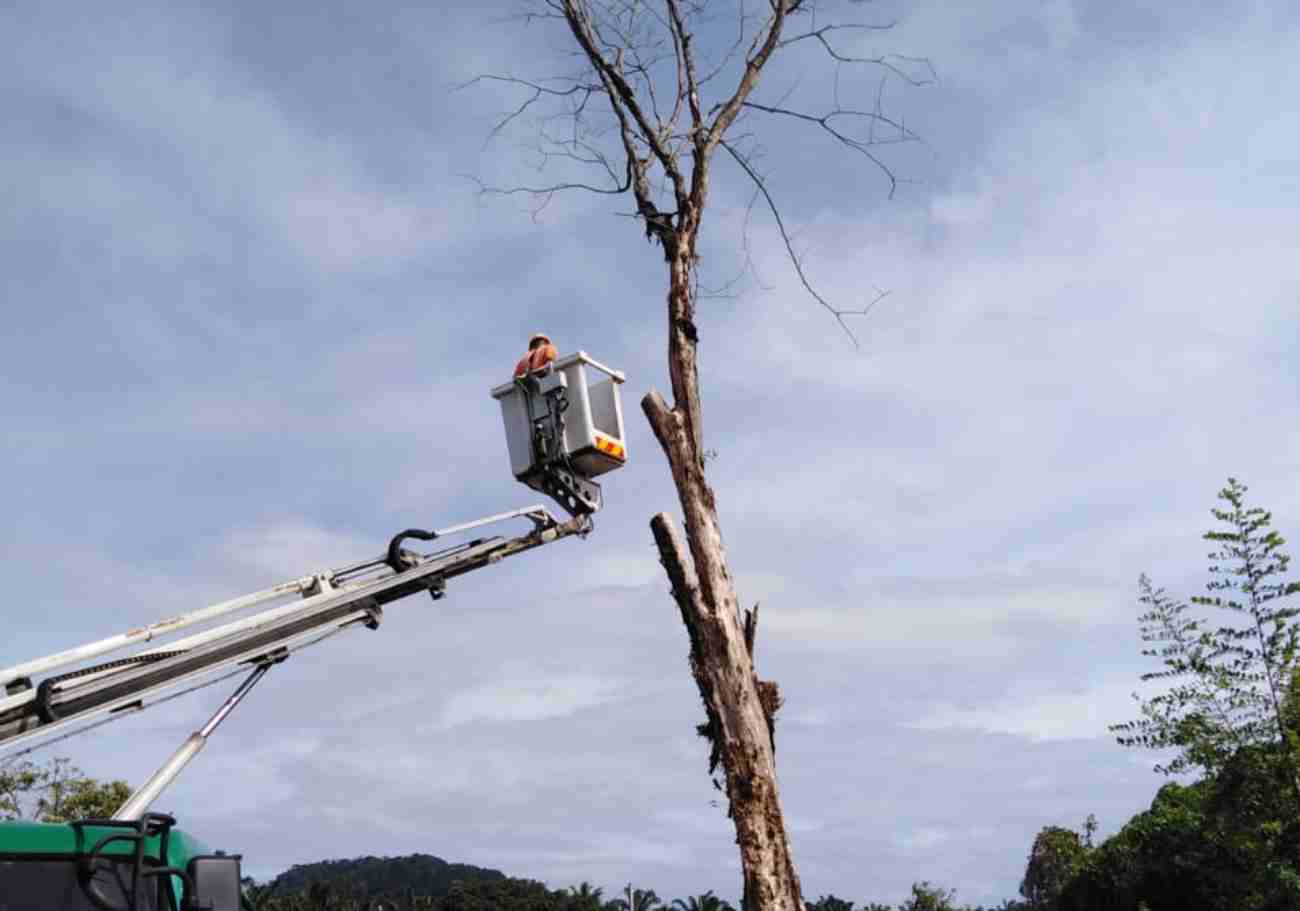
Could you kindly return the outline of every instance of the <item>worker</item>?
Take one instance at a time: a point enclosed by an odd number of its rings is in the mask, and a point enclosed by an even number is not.
[[[517,364],[514,371],[514,377],[519,378],[530,372],[542,369],[558,357],[558,352],[547,334],[538,332],[534,334],[529,340],[527,351]]]

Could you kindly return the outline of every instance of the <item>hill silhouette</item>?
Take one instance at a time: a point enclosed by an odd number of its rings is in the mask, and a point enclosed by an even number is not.
[[[400,857],[382,857],[368,856],[350,859],[332,860],[296,865],[280,874],[272,881],[274,894],[281,895],[306,892],[312,884],[318,883],[341,888],[347,892],[374,896],[412,894],[441,898],[447,894],[454,883],[496,883],[507,879],[501,871],[458,863],[450,863],[433,855],[414,854]]]

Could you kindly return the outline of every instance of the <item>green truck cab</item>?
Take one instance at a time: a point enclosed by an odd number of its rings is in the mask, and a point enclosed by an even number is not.
[[[209,851],[204,845],[174,826],[176,821],[168,815],[149,813],[138,821],[84,820],[68,823],[0,822],[0,911],[241,911],[240,856]]]

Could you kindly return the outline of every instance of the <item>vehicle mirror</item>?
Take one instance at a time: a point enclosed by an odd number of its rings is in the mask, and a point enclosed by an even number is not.
[[[189,861],[188,870],[193,886],[194,908],[198,911],[241,911],[241,882],[240,855],[217,854],[196,856]]]

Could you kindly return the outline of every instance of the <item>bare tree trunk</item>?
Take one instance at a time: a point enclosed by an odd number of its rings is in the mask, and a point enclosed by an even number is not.
[[[774,718],[781,701],[776,683],[757,679],[752,658],[758,607],[742,616],[727,564],[713,492],[705,478],[695,323],[696,242],[707,203],[712,154],[721,146],[768,207],[803,288],[853,337],[845,317],[866,315],[884,291],[861,308],[837,308],[813,288],[803,270],[776,203],[754,161],[755,148],[748,132],[728,140],[730,128],[746,115],[813,127],[880,168],[894,187],[894,175],[872,149],[879,144],[914,140],[917,136],[881,111],[883,83],[873,79],[875,106],[848,108],[839,105],[839,69],[844,65],[874,67],[916,86],[929,80],[907,73],[909,64],[931,69],[926,61],[898,56],[858,57],[836,42],[847,35],[890,28],[887,23],[823,21],[811,0],[778,0],[737,6],[739,38],[718,40],[717,12],[704,3],[675,0],[641,4],[611,0],[546,0],[531,6],[523,21],[563,23],[585,65],[576,77],[531,81],[503,75],[480,76],[465,85],[489,79],[518,87],[528,97],[494,126],[493,136],[532,109],[557,108],[540,118],[540,156],[595,169],[596,183],[567,178],[538,187],[484,188],[484,192],[532,194],[542,207],[557,191],[582,190],[617,196],[630,192],[645,236],[661,244],[668,266],[668,356],[673,403],[651,390],[641,405],[667,458],[683,514],[685,541],[667,513],[656,514],[650,525],[690,640],[690,663],[708,718],[699,730],[711,741],[710,774],[721,766],[743,866],[745,911],[805,911],[778,796],[774,755]],[[800,45],[821,48],[837,73],[835,103],[822,114],[751,99],[767,63],[780,49]],[[608,102],[608,121],[593,129],[599,110],[598,98]],[[807,30],[787,30],[792,20],[806,22]]]
[[[803,902],[782,813],[776,781],[773,728],[779,698],[775,684],[757,679],[752,655],[758,608],[742,620],[722,541],[713,491],[704,476],[692,276],[697,219],[688,217],[689,231],[676,232],[676,244],[667,250],[669,270],[669,370],[675,401],[671,409],[653,389],[642,401],[642,407],[669,462],[685,521],[685,544],[668,514],[659,513],[649,523],[689,636],[691,666],[709,721],[701,730],[712,741],[711,770],[721,764],[741,857],[744,881],[743,907],[747,910],[803,911]]]

